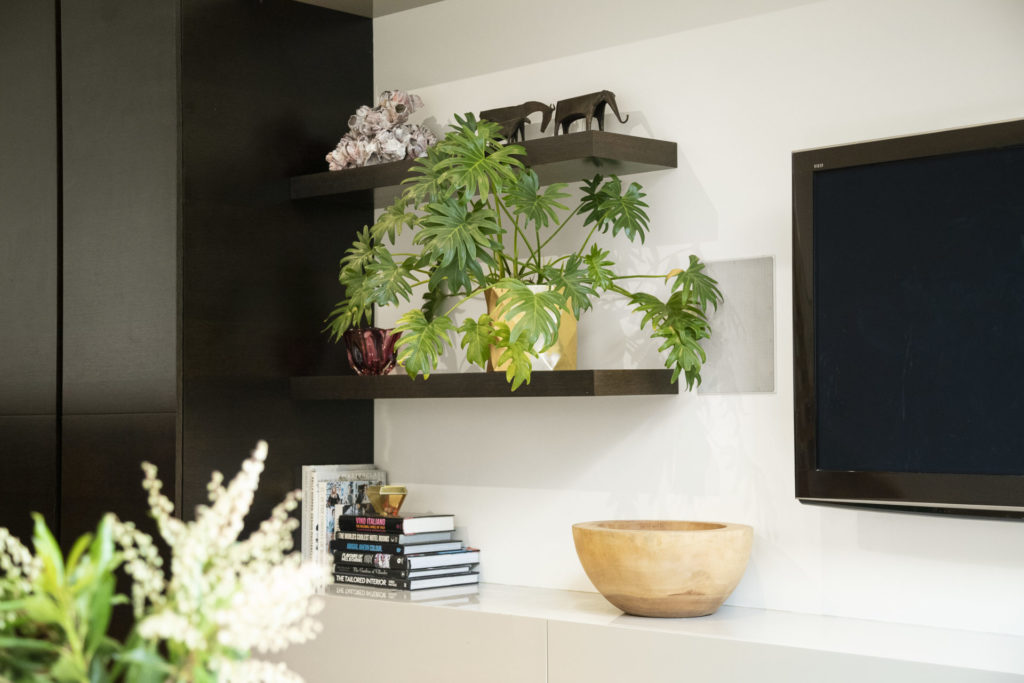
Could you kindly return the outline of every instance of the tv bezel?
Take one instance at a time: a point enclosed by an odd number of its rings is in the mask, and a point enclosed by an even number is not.
[[[804,503],[868,507],[904,511],[1024,519],[1024,476],[1008,475],[952,474],[822,470],[817,468],[817,410],[815,377],[813,180],[815,173],[842,168],[1024,145],[1024,119],[801,151],[792,153],[792,207],[795,462],[795,496]]]

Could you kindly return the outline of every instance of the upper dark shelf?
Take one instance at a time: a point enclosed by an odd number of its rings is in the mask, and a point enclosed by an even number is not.
[[[614,174],[619,176],[677,167],[677,144],[673,142],[600,131],[588,131],[563,135],[542,137],[522,143],[527,152],[526,161],[537,173],[542,183],[575,182],[599,173],[606,175]],[[386,164],[298,176],[291,178],[291,198],[296,199],[342,195],[372,191],[374,207],[380,208],[391,204],[401,191],[400,183],[407,177],[414,160],[406,160]]]
[[[325,400],[401,398],[561,397],[584,396],[658,395],[679,394],[678,384],[670,383],[671,371],[666,369],[642,369],[638,370],[574,370],[547,372],[532,372],[531,383],[511,392],[503,372],[445,373],[432,374],[428,379],[411,379],[403,373],[379,377],[359,376],[317,376],[295,377],[291,378],[291,395],[296,400]]]

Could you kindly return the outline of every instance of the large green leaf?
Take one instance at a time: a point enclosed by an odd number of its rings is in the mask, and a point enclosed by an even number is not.
[[[592,306],[592,297],[596,297],[597,293],[592,285],[589,271],[585,268],[582,260],[577,254],[573,254],[562,263],[561,267],[547,266],[544,270],[545,281],[555,290],[563,294],[571,307],[574,317],[578,319],[582,311],[589,310]]]
[[[439,162],[449,155],[436,145],[426,149],[426,156],[416,160],[410,169],[410,176],[402,182],[408,185],[403,191],[401,199],[416,205],[426,201],[438,201],[454,194],[451,186],[442,182],[442,170],[437,167]]]
[[[593,244],[590,253],[583,258],[586,263],[589,280],[597,290],[608,290],[613,286],[616,275],[611,268],[615,264],[608,257],[610,252]]]
[[[354,276],[360,276],[364,271],[366,265],[375,259],[373,239],[369,228],[365,226],[362,231],[358,232],[356,238],[346,251],[339,265],[339,280],[344,286]]]
[[[670,273],[669,277],[675,276],[671,288],[673,292],[678,291],[684,292],[688,298],[694,300],[700,308],[706,311],[709,304],[717,310],[717,306],[722,302],[723,298],[716,281],[705,273],[705,265],[694,255],[689,256],[689,267],[685,270],[677,270]]]
[[[667,352],[665,362],[667,368],[673,369],[672,382],[677,380],[681,372],[685,373],[685,377],[688,391],[692,389],[695,383],[700,385],[700,370],[706,359],[706,354],[698,342],[683,330],[671,327],[661,327],[651,337],[665,339],[664,343],[659,347],[659,351]]]
[[[405,227],[412,228],[417,224],[419,217],[415,212],[407,211],[407,202],[405,197],[398,197],[381,215],[371,228],[371,234],[374,241],[381,244],[386,236],[393,245],[398,237]]]
[[[400,263],[396,263],[389,252],[382,246],[375,249],[376,260],[366,265],[366,286],[369,291],[366,299],[371,303],[380,306],[397,305],[400,297],[408,302],[412,294],[412,284],[416,279],[410,268],[408,260]]]
[[[525,155],[525,149],[519,145],[502,145],[499,125],[485,121],[478,122],[472,113],[464,117],[455,116],[457,122],[449,133],[436,146],[442,158],[433,165],[433,172],[441,171],[437,179],[437,184],[448,184],[464,197],[470,198],[479,195],[485,202],[491,193],[515,182],[515,169],[522,169],[524,164],[516,157]]]
[[[531,168],[519,173],[516,181],[504,198],[505,202],[514,209],[515,214],[524,216],[538,228],[546,227],[552,223],[557,224],[559,220],[558,210],[565,211],[569,208],[557,200],[570,196],[561,190],[568,186],[564,183],[553,183],[540,192],[540,183],[537,175]]]
[[[495,347],[501,350],[498,360],[498,367],[508,364],[506,368],[506,381],[510,383],[512,392],[517,390],[523,382],[530,383],[532,368],[532,359],[538,355],[533,346],[524,337],[517,340],[511,339],[511,330],[506,323],[499,321],[494,323],[495,339],[493,343]]]
[[[327,326],[323,329],[329,333],[329,338],[336,342],[340,341],[344,332],[350,328],[358,326],[364,321],[369,325],[372,321],[373,308],[361,308],[347,299],[338,303],[327,318]]]
[[[494,284],[495,289],[506,290],[497,301],[497,306],[502,312],[504,319],[514,321],[511,326],[510,341],[515,342],[522,338],[531,347],[539,341],[541,350],[549,348],[557,341],[562,310],[567,310],[566,295],[550,289],[537,292],[531,291],[530,287],[519,280],[503,279]]]
[[[468,361],[486,369],[491,347],[497,340],[491,317],[487,314],[483,314],[476,320],[468,317],[458,329],[462,334],[460,345],[465,351]]]
[[[31,513],[34,521],[33,542],[36,556],[42,561],[42,572],[40,576],[43,590],[52,594],[57,594],[65,582],[65,567],[62,553],[56,540],[48,528],[43,517],[38,513]]]
[[[435,317],[444,313],[444,309],[450,295],[446,283],[440,282],[437,287],[428,287],[422,296],[423,302],[421,306],[421,310],[428,321],[433,320]]]
[[[590,180],[584,182],[584,190],[581,202],[581,212],[586,216],[584,226],[596,223],[599,231],[606,232],[610,228],[614,237],[622,230],[631,242],[637,236],[643,243],[648,227],[649,218],[644,210],[648,206],[643,200],[644,194],[638,183],[631,183],[623,194],[620,179],[613,175],[604,185],[600,185],[602,178],[599,174]]]
[[[687,291],[679,290],[671,294],[665,302],[648,293],[635,293],[628,296],[635,311],[643,314],[641,329],[650,323],[652,330],[652,338],[664,340],[658,350],[665,354],[665,366],[673,370],[672,381],[676,381],[681,373],[685,373],[688,390],[700,382],[700,370],[706,359],[706,355],[699,342],[711,334],[706,315],[706,305],[702,307],[694,296],[692,300]]]
[[[423,228],[416,234],[415,243],[423,246],[425,251],[442,267],[454,263],[460,268],[466,268],[469,263],[483,256],[491,257],[486,251],[501,248],[495,237],[503,232],[498,224],[493,210],[482,206],[472,207],[464,203],[451,198],[443,202],[437,202],[427,205],[428,214],[422,221]]]
[[[394,330],[402,334],[395,346],[398,352],[397,363],[403,366],[411,378],[421,373],[426,379],[436,367],[440,356],[446,346],[451,343],[449,333],[456,328],[446,316],[438,316],[429,322],[420,309],[414,309],[400,317]]]
[[[45,652],[57,652],[60,646],[51,642],[39,639],[26,638],[6,636],[0,636],[0,649],[7,649],[30,650]]]

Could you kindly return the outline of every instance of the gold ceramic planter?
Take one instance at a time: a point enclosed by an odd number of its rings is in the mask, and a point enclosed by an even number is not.
[[[750,526],[739,524],[660,520],[632,520],[587,522],[573,525],[573,536],[578,556],[587,575],[599,592],[616,607],[629,614],[653,617],[697,617],[714,613],[737,586],[745,570],[752,546],[753,532]]]
[[[577,321],[570,311],[562,311],[559,323],[559,332],[557,342],[547,349],[538,350],[538,358],[534,359],[532,370],[575,370],[577,366]],[[484,291],[488,314],[495,320],[504,322],[511,327],[519,317],[505,318],[502,308],[497,306],[497,300],[508,290],[492,288]],[[488,370],[504,372],[508,366],[508,362],[500,365],[498,361],[503,349],[491,348]],[[528,285],[534,291],[541,291],[549,289],[544,285]]]

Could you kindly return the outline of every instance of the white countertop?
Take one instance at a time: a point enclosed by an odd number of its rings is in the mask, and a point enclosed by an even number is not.
[[[446,595],[447,588],[411,594],[388,590],[346,591],[344,587],[328,586],[325,591],[330,610],[335,600],[362,599],[406,602],[435,607],[646,631],[690,637],[734,640],[801,649],[836,652],[1013,674],[1024,676],[1024,637],[847,618],[729,606],[724,606],[713,615],[698,618],[660,619],[625,615],[597,593],[557,590],[484,583],[475,594],[432,601],[429,594]]]

